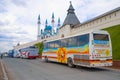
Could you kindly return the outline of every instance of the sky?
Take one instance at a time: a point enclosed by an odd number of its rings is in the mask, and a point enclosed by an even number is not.
[[[51,25],[51,17],[53,12],[55,16],[55,25],[57,25],[58,18],[60,17],[61,22],[61,26],[67,14],[67,11],[69,7],[70,3],[70,1],[72,1],[72,4],[75,10],[75,13],[80,21],[82,23],[93,18],[98,16],[102,14],[118,7],[120,7],[120,0],[4,0],[0,0],[0,52],[5,52],[11,49],[13,49],[13,46],[17,45],[17,43],[23,44],[29,42],[36,40],[37,40],[37,22],[38,16],[40,13],[41,21],[41,28],[44,29],[46,19],[48,20],[48,24]]]

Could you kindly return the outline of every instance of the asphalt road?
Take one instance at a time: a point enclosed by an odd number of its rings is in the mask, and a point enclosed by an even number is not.
[[[35,59],[30,60],[26,59],[10,58],[4,58],[3,61],[6,65],[8,69],[7,69],[9,73],[9,76],[13,77],[12,78],[12,80],[120,80],[120,71],[115,71],[106,69],[96,68],[91,68],[93,69],[89,68],[80,67],[74,68],[69,68],[67,65],[55,63],[51,62],[47,63],[41,60],[42,59],[38,59],[34,60]]]

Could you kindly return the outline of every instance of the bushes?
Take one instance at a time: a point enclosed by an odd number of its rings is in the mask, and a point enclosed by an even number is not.
[[[39,50],[39,51],[38,55],[41,56],[42,54],[43,49],[44,47],[43,42],[38,42],[40,43],[37,43],[33,46],[36,46]]]

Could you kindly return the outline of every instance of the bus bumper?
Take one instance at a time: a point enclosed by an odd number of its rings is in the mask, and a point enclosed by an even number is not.
[[[97,67],[108,66],[112,66],[112,63],[93,63],[89,65],[91,66],[89,67]]]

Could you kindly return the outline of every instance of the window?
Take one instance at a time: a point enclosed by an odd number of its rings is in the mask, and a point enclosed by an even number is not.
[[[52,48],[65,47],[69,47],[82,46],[89,43],[89,34],[85,34],[85,35],[76,36],[68,38],[63,39],[50,42],[46,43],[44,43],[44,48]]]
[[[48,44],[46,43],[44,43],[44,48],[48,48]]]
[[[60,47],[61,43],[60,44],[60,40],[56,40],[58,41],[54,41],[55,48],[56,48]]]
[[[80,46],[82,46],[89,43],[89,34],[87,34],[78,36],[77,35],[78,43],[77,45]]]
[[[61,47],[65,47],[68,46],[69,40],[67,37],[66,39],[62,39],[61,42]]]
[[[56,41],[49,42],[44,44],[44,48],[57,48],[61,46],[61,44],[60,40],[56,40]]]
[[[93,34],[94,41],[95,40],[100,40],[109,41],[109,38],[107,34]]]
[[[64,37],[64,34],[62,34],[61,37]]]
[[[55,47],[54,40],[53,42],[49,42],[49,48],[54,48]]]
[[[68,39],[70,40],[67,42],[69,42],[68,45],[70,47],[77,46],[78,40],[77,42],[77,37],[76,36]]]

